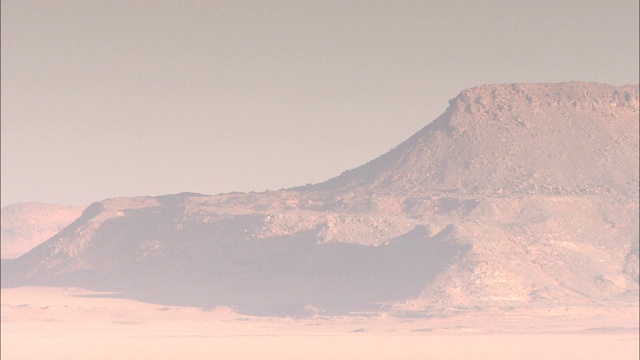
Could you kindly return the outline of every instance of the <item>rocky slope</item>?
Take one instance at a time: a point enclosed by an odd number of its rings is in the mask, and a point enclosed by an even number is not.
[[[638,299],[638,86],[615,87],[606,85],[574,82],[561,84],[487,85],[463,91],[440,117],[387,154],[324,183],[275,192],[215,195],[183,194],[156,197],[109,199],[88,207],[79,220],[21,258],[3,264],[3,286],[32,285],[81,286],[157,303],[206,307],[233,306],[246,313],[269,315],[333,314],[383,310],[401,314],[425,315],[444,309],[569,305],[610,306],[636,306]]]
[[[15,258],[27,252],[56,234],[80,216],[84,208],[79,206],[71,206],[37,203],[20,203],[4,207],[1,211],[1,250],[2,258]]]
[[[540,195],[610,193],[632,196],[638,194],[638,160],[637,156],[638,128],[638,86],[616,87],[600,84],[564,83],[556,84],[482,86],[464,91],[451,101],[449,109],[434,122],[382,157],[318,186],[322,188],[354,188],[379,191],[383,189],[406,193],[419,193],[429,190],[451,191],[462,194],[487,195],[534,194]]]

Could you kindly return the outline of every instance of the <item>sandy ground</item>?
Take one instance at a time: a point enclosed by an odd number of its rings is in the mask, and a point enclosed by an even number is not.
[[[447,317],[424,319],[405,319],[384,315],[368,317],[261,318],[244,316],[226,308],[207,310],[146,304],[122,299],[91,297],[92,292],[76,289],[22,287],[2,290],[1,359],[421,359],[639,359],[638,308],[599,309],[559,307],[554,309],[470,312]]]

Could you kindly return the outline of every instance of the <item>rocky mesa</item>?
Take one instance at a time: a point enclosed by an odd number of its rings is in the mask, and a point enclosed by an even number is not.
[[[76,286],[160,304],[204,307],[231,306],[247,314],[289,316],[387,311],[397,315],[426,316],[443,311],[505,307],[601,306],[606,307],[638,306],[639,85],[619,87],[593,83],[572,82],[555,84],[508,84],[479,86],[460,93],[441,116],[388,153],[323,183],[278,191],[208,195],[186,193],[166,196],[110,199],[90,205],[79,219],[19,259],[3,261],[2,287],[27,285]]]

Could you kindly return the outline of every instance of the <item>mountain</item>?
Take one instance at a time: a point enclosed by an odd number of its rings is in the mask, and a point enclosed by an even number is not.
[[[51,237],[70,224],[81,215],[83,208],[84,207],[37,203],[20,203],[4,207],[1,211],[1,248],[2,258],[12,258],[20,256]]]
[[[481,86],[461,92],[440,117],[385,155],[323,183],[273,192],[223,194],[212,196],[188,193],[165,196],[109,199],[89,206],[78,220],[47,241],[15,261],[3,262],[2,286],[38,285],[84,287],[155,303],[204,307],[231,306],[247,314],[292,316],[385,311],[405,316],[421,316],[465,309],[568,306],[635,307],[639,298],[638,253],[639,230],[638,181],[638,87],[575,82],[555,84],[514,84]]]
[[[636,111],[638,91],[634,86],[615,88],[607,85],[576,83],[559,84],[482,86],[464,91],[451,101],[449,109],[431,124],[385,155],[359,168],[347,172],[319,187],[326,188],[364,188],[370,191],[391,190],[401,193],[420,193],[427,189],[478,195],[541,194],[568,194],[610,192],[633,195],[638,193],[638,158],[633,156],[637,150],[638,124]]]

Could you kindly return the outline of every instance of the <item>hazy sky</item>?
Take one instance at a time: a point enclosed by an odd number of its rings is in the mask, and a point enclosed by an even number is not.
[[[188,191],[207,193],[275,189],[323,181],[383,154],[433,120],[462,89],[488,83],[590,81],[621,85],[638,82],[638,0],[533,0],[313,1],[175,1],[1,0],[1,205],[30,201],[85,205],[108,197],[167,194]]]

